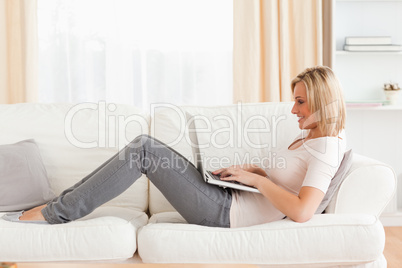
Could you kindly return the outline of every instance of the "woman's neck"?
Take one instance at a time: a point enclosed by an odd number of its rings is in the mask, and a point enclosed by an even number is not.
[[[315,129],[310,129],[306,138],[304,139],[313,139],[325,136],[321,133],[322,132],[317,129],[319,128],[313,128]]]

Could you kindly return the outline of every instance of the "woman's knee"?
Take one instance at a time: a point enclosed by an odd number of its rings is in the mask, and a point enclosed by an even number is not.
[[[132,144],[141,144],[141,145],[147,142],[147,141],[152,137],[147,134],[140,134],[142,135],[138,135],[131,143]]]
[[[148,150],[153,149],[151,148],[156,148],[162,144],[156,140],[151,136],[147,134],[142,134],[138,136],[130,143],[130,147],[133,148],[145,148]]]

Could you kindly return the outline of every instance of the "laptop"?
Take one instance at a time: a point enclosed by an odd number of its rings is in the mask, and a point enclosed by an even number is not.
[[[186,112],[186,118],[188,125],[189,135],[191,143],[192,151],[196,166],[198,170],[203,176],[205,182],[226,188],[230,188],[240,190],[258,193],[260,193],[259,190],[253,187],[242,184],[238,182],[222,181],[218,175],[215,175],[210,171],[204,169],[200,152],[198,139],[196,131],[195,123],[190,114]]]

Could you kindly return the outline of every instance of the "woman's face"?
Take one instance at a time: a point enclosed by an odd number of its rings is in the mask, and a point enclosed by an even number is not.
[[[302,81],[297,83],[296,84],[294,90],[294,97],[295,103],[291,111],[292,113],[297,115],[298,119],[299,127],[301,129],[313,129],[317,127],[317,122],[315,118],[314,114],[311,113],[308,107],[306,87]]]

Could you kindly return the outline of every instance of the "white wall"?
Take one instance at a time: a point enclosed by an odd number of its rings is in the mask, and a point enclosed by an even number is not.
[[[402,108],[389,110],[383,109],[348,109],[347,113],[346,132],[348,148],[352,148],[354,152],[383,162],[391,166],[396,172],[398,179],[398,186],[402,181]],[[402,194],[398,194],[387,208],[385,212],[392,212],[398,208],[402,209]],[[398,192],[401,193],[401,187],[398,187]]]

